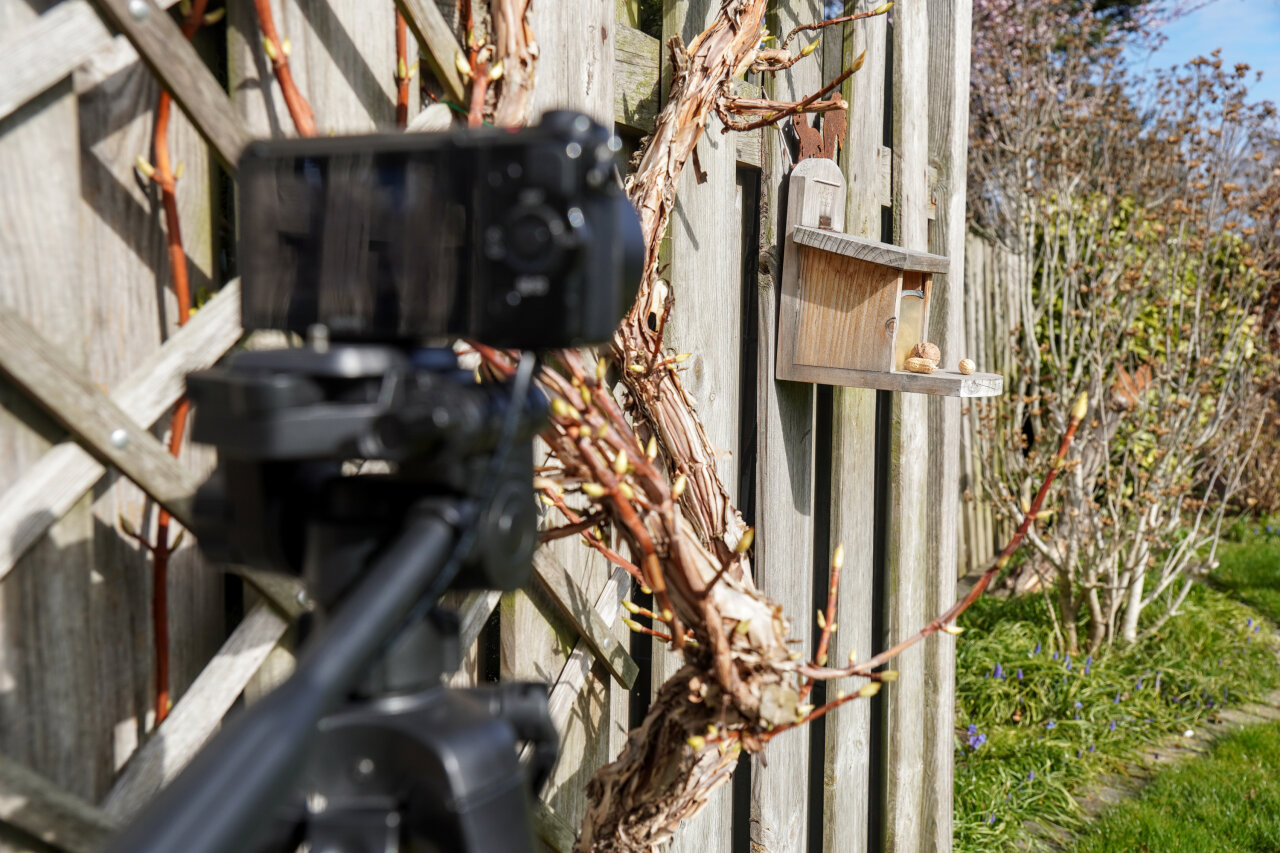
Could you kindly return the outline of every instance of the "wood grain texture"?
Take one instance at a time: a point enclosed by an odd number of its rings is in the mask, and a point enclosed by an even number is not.
[[[528,21],[540,50],[528,120],[533,123],[546,110],[561,108],[582,110],[608,126],[614,115],[615,4],[610,0],[594,0],[588,3],[534,3]],[[619,697],[627,693],[613,681],[603,667],[594,667],[569,700],[568,723],[562,731],[560,758],[541,797],[555,814],[575,830],[586,810],[585,785],[598,767],[614,757],[611,729],[625,724],[625,716],[617,717]],[[555,681],[573,656],[578,634],[560,617],[541,591],[534,588],[504,597],[501,605],[500,650],[502,678]],[[549,543],[548,548],[589,601],[595,601],[609,586],[613,571],[600,556],[571,538]],[[580,654],[574,665],[582,668],[584,659]],[[548,515],[547,523],[561,523]]]
[[[13,478],[3,528],[5,592],[22,588],[39,553],[60,555],[54,572],[39,572],[59,589],[29,598],[21,612],[4,616],[13,637],[30,637],[17,654],[0,649],[21,676],[19,718],[10,729],[31,744],[32,765],[55,778],[69,772],[74,790],[94,799],[105,793],[115,772],[143,736],[153,702],[150,565],[148,556],[116,531],[122,510],[133,523],[154,518],[153,503],[130,482],[113,474],[100,482],[88,499],[76,503],[98,480],[103,468],[72,443],[66,443]],[[77,280],[72,293],[51,288],[59,303],[34,315],[19,311],[56,342],[95,392],[110,386],[134,396],[154,424],[176,397],[182,376],[165,359],[149,361],[174,319],[163,232],[154,195],[138,181],[133,164],[139,155],[150,157],[152,113],[160,90],[127,41],[118,37],[99,43],[74,40],[47,53],[74,57],[75,120],[60,140],[46,139],[39,173],[46,181],[39,196],[55,195],[76,206],[74,256],[55,257]],[[220,574],[200,564],[189,538],[170,560],[174,573],[169,589],[171,688],[179,694],[223,638]],[[199,287],[209,283],[212,255],[206,145],[180,113],[171,120],[169,138],[174,160],[186,164],[186,181],[179,187],[179,209],[191,232],[186,244],[192,279]],[[46,295],[57,276],[19,279],[10,292],[20,301]],[[78,179],[66,184],[49,168],[59,143],[77,147],[66,163]],[[18,210],[43,227],[55,228],[53,221],[40,221],[41,206],[14,184]],[[47,747],[65,740],[80,744],[63,769],[48,763]],[[82,511],[89,523],[84,538],[69,540],[56,518],[72,519]],[[193,479],[207,471],[208,454],[187,453],[181,464]],[[81,333],[72,348],[63,345],[58,337],[68,327]],[[139,363],[162,370],[152,385]],[[44,325],[52,317],[61,326],[53,336]],[[32,500],[9,504],[26,490]],[[132,375],[133,388],[120,384]]]
[[[578,636],[575,646],[582,645],[626,689],[634,684],[638,671],[638,666],[627,651],[614,638],[611,629],[618,608],[617,604],[625,590],[614,589],[616,599],[604,607],[610,618],[606,619],[600,611],[603,604],[598,600],[594,607],[587,599],[585,593],[548,549],[541,549],[535,552],[533,563],[535,581],[554,607],[559,616],[565,619]],[[606,589],[603,595],[606,599],[611,589]]]
[[[147,742],[130,760],[103,802],[104,812],[116,819],[127,822],[166,784],[173,779],[217,730],[224,716],[288,628],[287,623],[266,604],[258,604],[244,619],[174,707],[169,715]]]
[[[10,28],[0,42],[0,119],[6,117],[31,98],[64,79],[91,53],[109,44],[113,37],[86,0],[64,0],[26,26]]]
[[[97,6],[108,20],[129,39],[143,60],[183,109],[227,170],[234,175],[239,156],[249,139],[246,129],[230,107],[224,90],[187,40],[183,38],[177,24],[151,0],[133,0],[134,3],[144,3],[148,13],[139,16],[132,13],[130,0],[94,0]]]
[[[95,853],[116,829],[116,823],[100,810],[12,760],[0,755],[0,821],[18,828],[32,837],[68,853]]]
[[[798,298],[795,348],[790,357],[795,364],[851,369],[862,371],[889,371],[894,367],[902,273],[894,268],[827,254],[823,250],[797,246],[794,255],[798,256],[797,283]],[[786,354],[779,352],[780,367]]]
[[[716,473],[736,502],[737,494],[741,397],[740,331],[742,322],[741,219],[737,171],[736,134],[721,134],[721,120],[712,116],[697,146],[692,165],[681,172],[666,248],[667,278],[674,303],[663,341],[668,353],[692,353],[682,372],[685,389],[691,395],[711,443],[721,452],[715,462]],[[704,810],[692,820],[683,822],[670,847],[671,853],[728,853],[732,846],[732,786],[724,785],[714,792]],[[716,0],[667,0],[663,4],[662,43],[677,37],[688,46],[713,19],[721,4]],[[665,643],[653,641],[651,696],[681,667],[683,659]],[[660,60],[663,92],[670,81],[670,53],[664,49]]]
[[[935,520],[928,507],[928,462],[931,439],[928,428],[928,397],[915,394],[897,394],[891,403],[886,594],[886,643],[892,643],[915,631],[931,617],[929,588],[938,567],[927,562],[928,525]],[[905,4],[894,7],[892,22],[893,59],[892,76],[894,191],[894,241],[908,249],[922,251],[927,248],[928,168],[928,87],[929,25],[924,4]],[[891,666],[902,674],[886,691],[886,760],[885,845],[887,851],[916,851],[927,848],[923,835],[927,819],[923,812],[929,732],[925,714],[929,685],[925,670],[928,665],[923,646],[916,646],[901,655]]]
[[[24,29],[8,28],[9,35],[0,44],[0,119],[6,117],[20,106],[67,77],[71,72],[101,53],[133,50],[124,36],[113,36],[88,0],[61,0]],[[159,0],[158,6],[166,10],[176,4],[179,0]],[[50,44],[57,44],[57,49],[49,49]]]
[[[93,627],[109,594],[91,562],[94,524],[88,501],[82,501],[51,527],[50,532],[0,585],[0,752],[78,796],[93,800],[111,782],[114,684],[100,673],[109,667],[110,654],[95,646]],[[0,120],[0,186],[5,187],[5,203],[0,205],[0,312],[24,318],[80,368],[88,355],[85,340],[92,323],[84,310],[85,295],[80,251],[79,148],[76,102],[71,81],[63,79]],[[6,381],[0,379],[0,482],[9,485],[66,433]],[[0,3],[0,32],[11,33],[30,26],[45,3]]]
[[[574,706],[580,693],[588,683],[593,665],[600,657],[593,645],[584,635],[580,635],[549,691],[549,706],[552,719],[558,732],[567,732]],[[630,586],[630,578],[623,569],[615,569],[591,608],[591,613],[607,627],[618,624],[619,601],[625,596]],[[623,645],[617,636],[612,635],[605,650]]]
[[[875,500],[876,456],[876,391],[838,386],[832,391],[830,526],[828,553],[843,542],[846,551],[836,615],[839,627],[832,639],[830,657],[836,663],[847,660],[852,651],[861,657],[873,651],[880,638],[873,635],[874,581]],[[843,169],[847,181],[844,233],[874,240],[881,238],[881,208],[891,204],[891,152],[882,145],[887,18],[877,18],[846,25],[843,40],[824,51],[824,76],[831,77],[866,51],[867,62],[846,84],[843,93],[850,106]],[[822,849],[828,853],[865,853],[868,849],[869,814],[880,807],[881,791],[871,789],[871,715],[881,709],[872,703],[854,702],[826,719]],[[865,1],[849,11],[864,11],[873,5]]]
[[[615,91],[614,122],[634,132],[646,133],[652,129],[659,105],[659,65],[662,51],[659,40],[634,28],[620,24],[618,28],[614,63]]]
[[[148,428],[162,417],[184,392],[184,374],[210,365],[237,341],[240,335],[238,281],[226,286],[194,319],[161,347],[153,351],[110,395],[111,399],[130,419]],[[73,441],[65,441],[52,448],[0,495],[0,579],[7,575],[19,558],[107,472],[105,467]]]
[[[138,425],[104,394],[96,389],[58,352],[23,320],[12,314],[0,314],[0,372],[79,439],[100,459],[117,467],[185,524],[190,525],[191,500],[200,481],[179,465],[160,442]]]
[[[800,346],[801,325],[809,300],[803,286],[804,250],[792,249],[792,234],[799,223],[825,221],[833,223],[842,219],[843,211],[837,212],[836,207],[843,206],[845,187],[843,176],[834,161],[812,157],[812,165],[801,164],[787,179],[789,209],[797,211],[794,221],[790,216],[782,238],[782,266],[777,325],[777,360],[776,375],[780,378],[790,378],[785,374],[789,366],[797,361],[797,351]]]
[[[783,315],[778,312],[781,289],[779,270],[766,268],[761,276],[758,307],[760,348],[757,372],[757,437],[755,567],[758,587],[793,620],[789,631],[802,650],[813,649],[813,516],[814,390],[811,385],[776,380],[776,341]],[[801,853],[809,848],[808,781],[810,731],[806,726],[771,742],[766,764],[756,761],[752,763],[750,833],[753,849],[782,853]],[[761,244],[784,264],[789,262],[786,240],[793,213],[790,204],[785,222],[780,217],[784,199],[782,185],[791,166],[790,152],[776,129],[765,135]],[[817,62],[802,62],[766,81],[768,95],[778,100],[798,101],[822,87],[822,71]],[[823,19],[823,4],[814,0],[793,0],[780,6],[767,22],[770,32],[787,33],[796,25]],[[814,39],[813,33],[802,34],[793,45],[797,50]]]
[[[935,279],[929,306],[930,339],[941,347],[947,367],[953,365],[964,345],[964,266],[969,84],[972,0],[926,0],[929,32],[948,35],[930,43],[928,70],[929,158],[937,181],[931,195],[936,202],[935,217],[930,233],[930,249],[950,258],[950,270]],[[926,564],[933,572],[926,596],[930,613],[941,612],[955,601],[959,559],[961,485],[960,481],[961,409],[959,400],[929,399],[929,503],[931,515],[928,531]],[[925,640],[927,728],[923,801],[924,822],[919,850],[948,853],[952,848],[954,757],[955,678],[955,637],[940,632]]]
[[[273,18],[281,37],[291,41],[290,67],[299,89],[312,105],[319,134],[350,134],[395,129],[395,4],[350,0],[328,0],[322,3],[272,0]],[[297,135],[264,51],[251,0],[230,0],[227,5],[228,31],[227,55],[229,86],[236,113],[256,138]],[[411,86],[410,120],[418,113],[417,86]],[[408,64],[417,62],[417,41],[410,39]]]
[[[433,0],[395,0],[397,6],[420,45],[425,49],[422,55],[436,79],[444,88],[449,97],[459,104],[467,104],[467,95],[455,65],[455,57],[461,50],[461,45]]]
[[[873,240],[822,228],[810,226],[797,228],[793,234],[794,241],[802,245],[851,258],[900,270],[933,273],[947,273],[950,269],[950,263],[947,257],[919,251],[914,251]]]
[[[1003,377],[998,374],[978,373],[963,375],[955,371],[938,370],[931,374],[919,374],[902,371],[863,371],[835,367],[794,364],[785,373],[786,378],[792,381],[899,392],[943,397],[974,398],[997,396],[1003,393]]]

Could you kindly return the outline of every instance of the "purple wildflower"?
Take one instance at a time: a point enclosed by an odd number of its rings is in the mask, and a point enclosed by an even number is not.
[[[1140,675],[1136,682],[1135,689],[1137,690],[1141,690],[1143,686],[1143,679]]]
[[[1074,707],[1078,709],[1083,707],[1082,706],[1082,702],[1078,700],[1074,702]]]
[[[1090,744],[1089,748],[1088,748],[1091,753],[1095,751],[1096,747],[1094,744]]]
[[[968,738],[968,744],[972,750],[976,750],[982,746],[987,740],[987,736],[984,732],[979,734],[976,734]]]
[[[987,821],[988,825],[994,824],[996,820],[996,817],[993,812],[989,817]]]
[[[1058,654],[1056,651],[1052,653],[1052,660],[1057,662],[1058,658]]]
[[[1251,617],[1247,617],[1247,623],[1246,621],[1247,627],[1251,628],[1253,625],[1253,621]]]
[[[1036,777],[1034,771],[1035,770],[1029,770],[1027,777],[1027,781],[1034,781]]]
[[[1056,722],[1050,719],[1045,725],[1046,730],[1052,730],[1056,728]]]
[[[1070,658],[1066,658],[1065,667],[1067,671],[1071,671],[1072,667],[1072,662]]]
[[[976,724],[969,724],[967,728],[967,733],[971,736],[977,734],[977,728]]]
[[[1115,731],[1116,727],[1116,721],[1117,720],[1113,719],[1110,721],[1109,728],[1110,731]]]
[[[1019,681],[1023,681],[1023,670],[1019,667],[1016,671],[1016,676]]]
[[[1041,650],[1041,645],[1038,641],[1033,651],[1029,655],[1029,657],[1034,657],[1032,656],[1038,655]]]
[[[1082,751],[1078,748],[1075,753],[1075,757],[1078,759],[1082,757]]]
[[[1114,698],[1113,700],[1113,704],[1119,704],[1121,700],[1121,693],[1118,692]]]

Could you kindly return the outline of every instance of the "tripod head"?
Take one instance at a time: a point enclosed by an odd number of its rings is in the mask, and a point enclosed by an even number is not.
[[[527,797],[545,778],[555,760],[557,737],[547,711],[545,685],[513,683],[455,692],[440,686],[440,678],[457,666],[457,618],[435,602],[449,588],[515,589],[526,581],[536,537],[530,440],[545,418],[545,402],[531,384],[533,357],[526,355],[516,379],[502,384],[476,384],[448,351],[414,351],[385,345],[337,344],[296,350],[240,353],[219,367],[189,377],[189,392],[200,413],[193,435],[220,448],[220,469],[198,494],[196,532],[207,553],[303,577],[316,605],[305,624],[306,642],[294,676],[232,722],[110,849],[140,853],[181,850],[204,853],[308,849],[337,851],[532,851]],[[352,454],[383,461],[387,470],[372,475],[351,470]],[[521,742],[533,746],[528,772],[517,760]]]

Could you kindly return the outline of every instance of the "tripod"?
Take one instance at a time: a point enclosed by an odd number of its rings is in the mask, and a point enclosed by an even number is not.
[[[543,401],[531,387],[532,357],[509,385],[476,385],[448,351],[320,342],[305,349],[239,353],[224,366],[189,377],[189,393],[199,410],[193,437],[219,447],[220,468],[196,498],[197,533],[206,554],[304,577],[315,605],[302,626],[307,637],[294,674],[268,696],[236,717],[110,846],[111,853],[223,853],[306,849],[315,853],[431,853],[447,851],[532,851],[527,797],[549,774],[558,747],[542,684],[512,683],[468,690],[446,690],[439,679],[457,665],[457,618],[434,603],[446,589],[514,589],[526,582],[536,537],[530,440],[543,419]],[[386,460],[392,471],[374,475],[343,472],[354,458]],[[521,741],[532,746],[528,777],[516,757]]]

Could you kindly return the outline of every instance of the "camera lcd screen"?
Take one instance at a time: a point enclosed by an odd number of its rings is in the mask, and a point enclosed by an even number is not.
[[[424,151],[422,141],[402,136],[381,138],[382,145],[363,140],[295,140],[254,144],[241,162],[241,268],[243,283],[243,325],[247,328],[280,328],[303,332],[314,323],[324,323],[335,336],[384,339],[441,337],[468,328],[472,307],[467,299],[473,271],[469,259],[476,200],[467,196],[475,182],[460,174],[458,150],[443,140]]]

